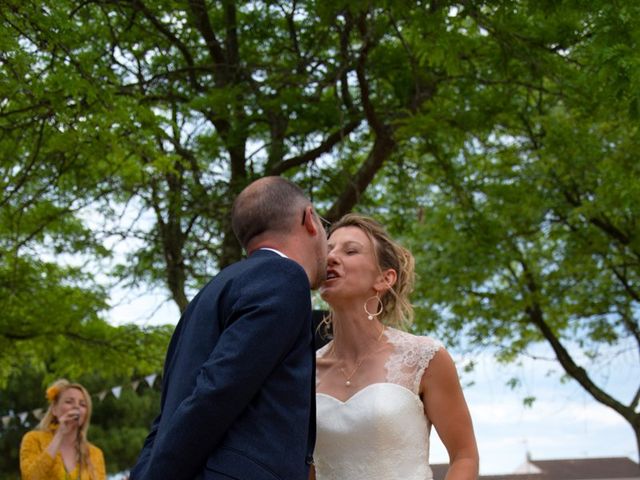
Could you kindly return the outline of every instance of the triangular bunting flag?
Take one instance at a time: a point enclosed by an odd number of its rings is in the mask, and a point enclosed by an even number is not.
[[[122,387],[120,386],[116,386],[111,389],[111,391],[116,398],[120,398],[119,397],[121,393]]]
[[[153,387],[153,385],[157,376],[157,374],[152,374],[145,377],[145,379],[146,383],[151,387]]]
[[[9,410],[7,415],[1,417],[1,425],[6,429],[9,425],[13,417],[18,418],[20,424],[25,424],[30,414],[35,418],[41,420],[44,416],[45,412],[45,408],[38,408],[27,412],[15,413],[13,410]],[[123,386],[117,386],[108,390],[102,391],[96,394],[96,397],[102,402],[110,392],[118,399],[120,398],[122,392]],[[152,387],[160,375],[158,374],[151,374],[144,377],[144,381],[151,387]],[[142,379],[131,380],[130,385],[134,392],[136,392],[142,382]]]
[[[2,417],[2,425],[6,428],[7,428],[11,419],[11,416],[9,415]]]

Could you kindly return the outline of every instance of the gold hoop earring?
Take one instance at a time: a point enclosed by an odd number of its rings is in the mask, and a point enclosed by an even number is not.
[[[365,302],[363,306],[364,310],[367,315],[368,320],[372,321],[375,317],[377,317],[382,314],[382,313],[384,309],[384,305],[381,300],[378,294],[376,292],[376,295],[369,297]],[[374,313],[369,312],[367,308],[367,303],[374,298],[378,301],[377,311]]]

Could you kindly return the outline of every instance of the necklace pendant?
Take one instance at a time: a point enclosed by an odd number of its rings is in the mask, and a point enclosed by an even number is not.
[[[345,383],[346,386],[349,387],[351,386],[351,383],[348,379]]]

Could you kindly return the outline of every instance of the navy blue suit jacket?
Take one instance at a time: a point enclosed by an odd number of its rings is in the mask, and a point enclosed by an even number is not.
[[[190,480],[194,479],[307,480],[315,441],[315,404],[314,385],[315,355],[311,317],[310,287],[307,275],[298,263],[267,250],[258,250],[247,259],[227,267],[211,280],[190,303],[177,326],[170,343],[165,361],[160,413],[153,424],[137,463],[131,472],[130,480]]]

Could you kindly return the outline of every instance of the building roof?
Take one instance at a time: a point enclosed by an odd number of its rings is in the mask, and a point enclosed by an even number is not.
[[[623,457],[604,457],[602,458],[568,459],[546,460],[534,460],[530,458],[513,473],[496,475],[481,475],[479,480],[640,480],[640,466],[629,458]],[[443,480],[449,465],[441,464],[432,465],[435,480]]]
[[[576,480],[599,479],[611,479],[640,478],[640,469],[639,465],[628,458],[622,457],[607,457],[603,458],[568,459],[560,460],[530,460],[531,463],[541,470],[541,475],[549,479]]]

